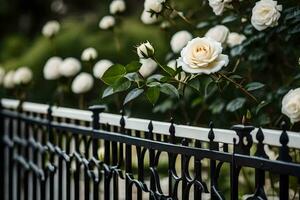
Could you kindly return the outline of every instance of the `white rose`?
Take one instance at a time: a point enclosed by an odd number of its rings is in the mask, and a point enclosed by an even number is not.
[[[229,34],[227,39],[227,43],[229,47],[234,47],[234,46],[242,44],[246,39],[245,35],[234,32],[233,32]]]
[[[144,5],[144,9],[145,11],[150,12],[152,11],[156,13],[160,13],[161,12],[163,8],[163,3],[166,1],[164,0],[145,0]]]
[[[42,34],[46,37],[50,38],[54,36],[58,33],[60,29],[60,25],[59,22],[58,22],[54,20],[52,21],[50,21],[45,24],[42,29]]]
[[[269,27],[273,27],[278,25],[278,21],[280,17],[281,16],[280,11],[282,11],[282,5],[277,5],[277,1],[269,0],[261,0],[258,2],[256,2],[256,4],[252,10],[252,13],[251,22],[255,29],[258,29],[256,30],[260,31],[264,30]]]
[[[27,67],[20,67],[20,68],[16,70],[14,74],[14,79],[13,77],[15,85],[19,85],[24,84],[24,85],[30,83],[33,77],[32,71]]]
[[[0,85],[2,85],[4,80],[5,75],[5,71],[4,68],[0,67]]]
[[[89,74],[85,72],[83,72],[76,76],[75,78],[72,83],[72,84],[71,88],[73,93],[78,94],[86,93],[87,92],[91,90],[93,86],[94,82],[94,81],[93,77]]]
[[[94,60],[98,57],[98,54],[95,48],[90,47],[86,49],[82,52],[81,59],[81,60],[85,61],[89,61]]]
[[[99,23],[100,30],[101,29],[106,30],[112,28],[115,24],[116,22],[114,17],[112,16],[104,16]]]
[[[81,69],[81,64],[78,59],[71,57],[64,59],[60,66],[59,67],[59,71],[62,76],[69,77],[75,76]]]
[[[290,90],[283,98],[282,103],[282,113],[290,118],[291,122],[294,123],[300,121],[300,88],[298,88],[294,90]]]
[[[95,78],[99,78],[101,79],[103,75],[113,64],[114,63],[109,60],[104,59],[99,61],[95,64],[95,65],[93,69],[93,74]]]
[[[146,42],[141,44],[137,47],[137,53],[140,58],[148,58],[153,56],[155,51],[154,50],[153,46],[151,45],[149,41]]]
[[[61,77],[61,75],[59,71],[59,66],[63,63],[62,58],[58,57],[52,57],[48,59],[44,67],[43,72],[44,78],[47,80],[55,80]]]
[[[157,67],[157,63],[153,60],[150,58],[146,59],[140,59],[140,63],[142,64],[141,68],[139,69],[139,73],[145,78],[152,74],[155,71]]]
[[[228,65],[229,60],[227,55],[222,54],[222,47],[221,43],[214,40],[208,37],[199,38],[199,37],[188,42],[187,46],[181,51],[181,57],[177,60],[178,66],[182,66],[182,68],[185,72],[198,74],[200,73],[209,74],[214,73],[220,70],[224,66]]]
[[[170,42],[171,48],[174,53],[178,53],[185,47],[188,42],[189,41],[193,39],[193,36],[187,31],[183,30],[178,32],[173,35]]]
[[[226,42],[227,38],[229,34],[229,30],[226,26],[222,25],[217,25],[208,30],[208,32],[204,35],[207,37],[209,37],[217,41],[218,42],[222,43]]]
[[[14,76],[15,72],[14,71],[10,71],[7,73],[6,74],[4,78],[3,83],[4,88],[10,89],[14,88],[15,85],[14,80]]]
[[[213,10],[213,11],[216,15],[220,15],[224,12],[225,8],[230,7],[231,7],[231,4],[229,4],[233,1],[231,0],[209,0],[209,5]]]
[[[178,66],[177,67],[177,62],[176,60],[172,60],[168,62],[167,66],[176,71]],[[184,81],[184,80],[186,77],[186,73],[182,71],[181,73],[180,71],[180,75],[176,75],[175,78],[176,79],[180,81]]]
[[[154,15],[151,15],[151,13],[144,10],[141,16],[141,20],[143,23],[148,25],[149,24],[153,24],[157,22],[158,21],[158,17]]]
[[[126,5],[124,1],[125,0],[113,0],[110,5],[109,7],[110,13],[111,14],[121,13],[125,11],[126,9]]]

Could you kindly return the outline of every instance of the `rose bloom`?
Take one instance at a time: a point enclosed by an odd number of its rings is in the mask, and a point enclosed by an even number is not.
[[[141,18],[140,18],[143,23],[148,25],[149,24],[153,24],[157,22],[158,21],[158,17],[154,15],[151,16],[151,13],[147,11],[144,10],[141,16]]]
[[[115,14],[124,12],[126,9],[126,5],[124,1],[125,0],[113,0],[110,5],[109,7],[110,13],[111,14],[115,15],[113,14]]]
[[[14,81],[14,77],[15,71],[10,71],[7,73],[6,74],[4,78],[3,83],[4,88],[9,89],[13,89],[15,85]]]
[[[204,73],[205,74],[209,74],[217,72],[224,66],[227,66],[229,62],[228,56],[223,54],[222,53],[222,47],[221,43],[214,40],[208,37],[199,38],[199,37],[188,42],[187,46],[181,51],[181,57],[177,61],[179,66],[181,66],[184,71],[189,73],[198,74]]]
[[[144,10],[148,12],[152,11],[156,13],[160,13],[162,11],[163,7],[163,5],[162,4],[166,1],[164,0],[145,0],[144,5]]]
[[[32,71],[27,67],[23,66],[25,67],[21,67],[15,71],[13,79],[14,80],[14,84],[17,85],[25,85],[30,83],[33,77]]]
[[[103,75],[113,64],[114,63],[109,60],[105,59],[98,61],[95,65],[93,69],[93,74],[95,78],[97,78],[101,79]]]
[[[153,47],[148,40],[147,42],[140,44],[137,48],[137,53],[140,58],[148,58],[153,56],[155,51]]]
[[[140,59],[140,63],[142,64],[141,68],[139,69],[139,73],[145,78],[151,75],[152,74],[153,74],[157,67],[157,64],[153,59],[149,58],[147,59]]]
[[[114,17],[112,16],[104,16],[99,23],[99,28],[105,30],[112,28],[113,28],[116,22]]]
[[[209,37],[217,41],[218,42],[222,43],[226,42],[227,38],[229,34],[229,30],[226,26],[222,25],[217,25],[208,30],[208,32],[204,35],[207,37]]]
[[[213,10],[213,12],[217,15],[222,15],[222,14],[224,11],[226,7],[232,7],[230,3],[233,1],[231,0],[209,0],[209,5]]]
[[[294,123],[300,121],[300,88],[298,88],[294,90],[290,90],[283,98],[282,103],[282,113],[290,118],[291,123]]]
[[[174,53],[178,53],[185,47],[188,42],[189,41],[193,39],[193,36],[187,31],[183,30],[178,32],[173,35],[170,42],[171,48]]]
[[[59,71],[62,76],[67,77],[72,77],[76,75],[81,69],[81,64],[78,59],[71,57],[64,59],[60,66],[59,67]]]
[[[255,29],[258,29],[256,30],[261,31],[266,29],[269,27],[273,27],[278,25],[278,21],[280,17],[281,16],[280,11],[282,11],[282,5],[277,5],[277,1],[269,0],[261,0],[257,2],[256,3],[256,4],[252,10],[252,13],[251,22]]]
[[[71,88],[73,93],[78,94],[82,94],[87,92],[91,90],[94,84],[94,80],[93,77],[89,74],[85,72],[83,72],[76,76],[75,78],[72,83],[72,84]]]
[[[233,32],[229,34],[227,39],[227,43],[229,47],[232,47],[242,44],[246,39],[245,35],[234,32]]]
[[[98,54],[95,48],[90,47],[86,49],[82,52],[81,59],[83,61],[88,61],[95,60],[98,56]]]
[[[59,71],[59,67],[62,63],[63,62],[62,58],[58,57],[52,57],[48,59],[44,67],[43,72],[44,78],[47,80],[55,80],[61,77],[61,75]]]
[[[0,84],[1,86],[4,80],[5,75],[5,71],[3,67],[0,67]]]
[[[60,25],[59,22],[58,22],[54,20],[52,21],[50,21],[46,23],[42,29],[42,34],[46,37],[50,38],[54,36],[58,33],[60,29]]]

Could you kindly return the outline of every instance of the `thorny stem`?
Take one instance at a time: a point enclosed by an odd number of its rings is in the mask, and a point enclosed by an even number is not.
[[[239,89],[246,95],[256,102],[257,104],[258,102],[258,100],[250,93],[240,84],[236,82],[232,79],[225,75],[225,74],[218,72],[217,74],[233,84]]]

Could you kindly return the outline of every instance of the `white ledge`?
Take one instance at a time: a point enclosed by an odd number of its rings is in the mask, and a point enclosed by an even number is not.
[[[210,129],[206,128],[182,125],[178,125],[174,124],[175,128],[175,136],[204,141],[209,141],[208,134]],[[69,119],[92,122],[92,113],[91,111],[68,108],[53,106],[52,109],[52,113],[53,117],[69,118]],[[125,120],[125,128],[127,129],[141,131],[148,131],[148,127],[150,120],[134,118],[131,118],[124,116]],[[224,143],[232,144],[234,138],[238,139],[236,133],[232,130],[226,129],[222,129],[214,128],[215,137],[214,141]],[[262,129],[265,136],[264,143],[275,146],[281,146],[279,141],[282,131],[278,130],[266,129]],[[42,114],[47,114],[49,106],[45,104],[41,104],[28,102],[24,102],[22,108],[23,111],[28,112],[32,112]],[[106,113],[101,113],[99,117],[100,117],[100,124],[108,124],[114,126],[120,126],[121,115],[112,114]],[[170,123],[157,121],[152,121],[153,127],[153,133],[156,133],[166,135],[170,135],[169,131]],[[300,148],[300,133],[288,131],[289,141],[288,146],[292,148]],[[20,101],[18,100],[6,99],[2,99],[1,102],[3,109],[17,109]],[[251,132],[254,142],[257,143],[256,136],[258,129],[257,128]]]

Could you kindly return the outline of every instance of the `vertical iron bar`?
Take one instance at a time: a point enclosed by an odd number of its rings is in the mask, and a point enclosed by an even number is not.
[[[4,136],[4,118],[1,112],[2,112],[2,107],[1,98],[0,101],[0,160],[3,161],[4,161],[4,163],[0,164],[0,176],[3,178],[0,178],[0,197],[1,199],[5,199],[4,184],[5,180],[4,182],[6,176],[4,164],[5,164],[5,151],[4,140],[3,142]]]
[[[110,164],[110,146],[110,142],[106,140],[104,142],[104,164],[107,166],[104,169],[104,200],[108,199],[109,200],[110,200],[110,183],[111,177],[109,169],[107,168]],[[106,131],[110,131],[110,127],[107,123],[106,127]]]
[[[169,174],[169,196],[173,198],[173,177],[172,173],[175,169],[174,170],[175,165],[174,167],[176,161],[175,160],[176,157],[175,156],[173,153],[168,153],[169,157],[168,176]],[[175,144],[175,131],[174,120],[175,119],[171,118],[171,124],[169,128],[169,134],[170,132],[169,141],[171,144]],[[175,198],[177,198],[176,196]]]
[[[149,195],[149,199],[152,200],[155,198],[150,194],[156,192],[155,179],[154,174],[151,172],[154,170],[155,166],[155,150],[153,149],[149,149],[149,159],[150,175],[150,191],[151,191]],[[148,126],[148,130],[147,137],[149,140],[153,140],[153,124],[151,120]]]
[[[95,136],[95,134],[94,130],[99,130],[100,128],[100,113],[101,113],[107,108],[104,106],[99,105],[101,106],[93,106],[89,107],[89,110],[91,110],[93,114],[92,115],[92,120],[93,136],[92,141],[93,157],[97,160],[99,160],[98,151],[98,140]],[[93,194],[93,196],[94,200],[98,200],[99,198],[99,181],[94,181]],[[100,179],[100,174],[98,174],[98,179]],[[97,170],[98,172],[98,169]]]
[[[280,139],[281,147],[280,147],[278,160],[286,162],[291,162],[292,160],[292,159],[289,154],[289,149],[288,145],[289,139],[287,132],[287,125],[284,121],[282,124],[282,133],[280,137]],[[280,174],[279,187],[279,194],[280,200],[284,200],[289,199],[289,176],[287,175]]]

